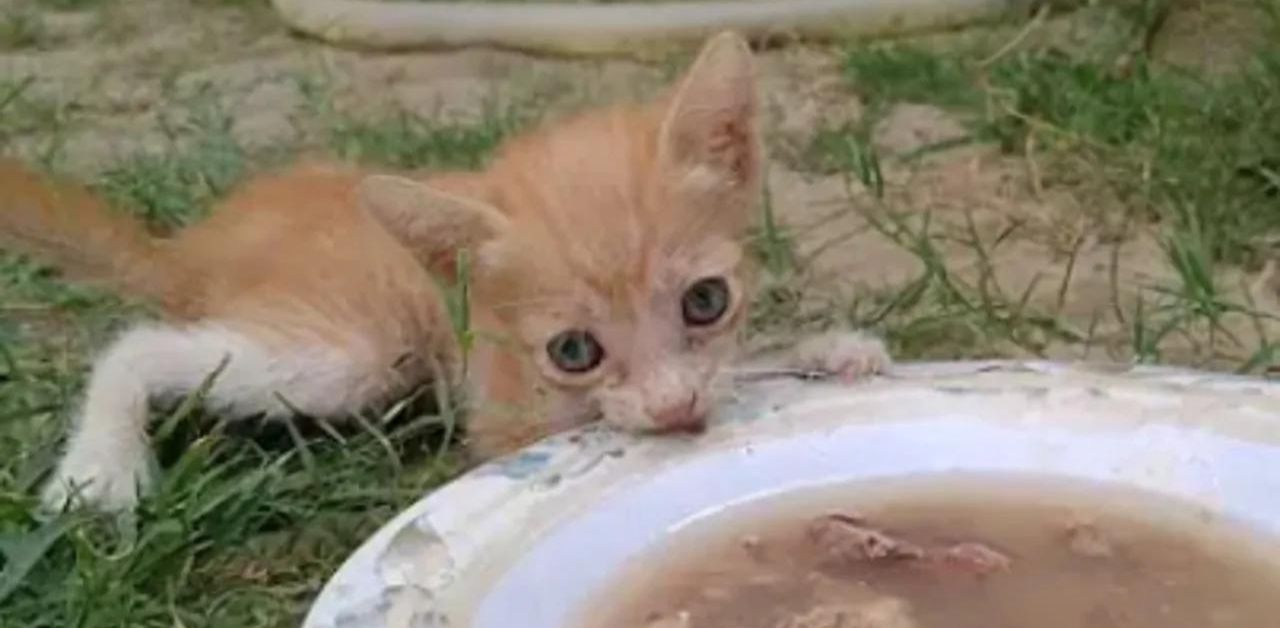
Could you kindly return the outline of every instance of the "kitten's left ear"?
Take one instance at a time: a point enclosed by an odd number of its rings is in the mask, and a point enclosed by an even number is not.
[[[659,155],[667,166],[675,168],[678,176],[694,177],[720,189],[753,194],[760,175],[762,152],[758,120],[758,98],[752,54],[747,42],[734,32],[725,32],[711,38],[705,45],[675,93],[660,132]]]
[[[359,204],[422,261],[429,264],[442,259],[451,259],[459,249],[477,247],[502,236],[509,227],[509,221],[500,211],[482,202],[455,195],[414,180],[392,175],[372,175],[363,179],[356,189]]]

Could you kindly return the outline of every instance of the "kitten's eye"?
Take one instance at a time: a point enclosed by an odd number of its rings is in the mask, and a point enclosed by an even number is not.
[[[548,343],[546,347],[549,358],[555,366],[566,373],[575,374],[587,373],[595,368],[603,361],[604,355],[603,348],[592,333],[588,331],[575,329],[562,332],[553,337]]]
[[[685,323],[691,326],[705,326],[713,324],[722,318],[727,311],[730,300],[729,287],[725,279],[720,277],[713,277],[699,280],[687,289],[682,298],[682,313]]]

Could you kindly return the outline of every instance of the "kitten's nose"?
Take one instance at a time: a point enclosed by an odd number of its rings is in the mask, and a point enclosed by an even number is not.
[[[659,431],[668,432],[691,432],[695,433],[703,431],[706,427],[705,412],[697,406],[697,394],[693,394],[688,401],[672,405],[651,414],[651,416]]]

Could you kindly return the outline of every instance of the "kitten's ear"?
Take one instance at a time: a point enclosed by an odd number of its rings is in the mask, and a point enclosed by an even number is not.
[[[442,259],[450,259],[461,248],[475,247],[502,236],[509,227],[509,221],[500,211],[484,203],[445,192],[423,183],[402,177],[387,175],[372,175],[363,179],[356,191],[358,201],[381,225],[402,242],[418,257],[426,262]]]
[[[760,176],[762,153],[757,116],[759,105],[752,54],[746,40],[731,32],[724,32],[711,38],[704,46],[675,93],[660,131],[659,154],[666,164],[685,176],[711,175],[714,186],[751,193]]]

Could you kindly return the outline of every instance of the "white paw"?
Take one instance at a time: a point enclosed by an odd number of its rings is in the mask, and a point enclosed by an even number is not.
[[[127,511],[135,507],[138,501],[139,492],[150,487],[150,477],[146,449],[137,452],[132,446],[115,449],[109,447],[93,448],[94,443],[80,440],[72,445],[42,495],[42,502],[45,509],[52,512],[62,511],[69,506],[73,508],[83,506],[110,512]]]
[[[879,339],[861,332],[830,332],[809,338],[799,344],[792,353],[791,363],[792,367],[838,376],[847,382],[885,371],[892,363],[884,343]]]

